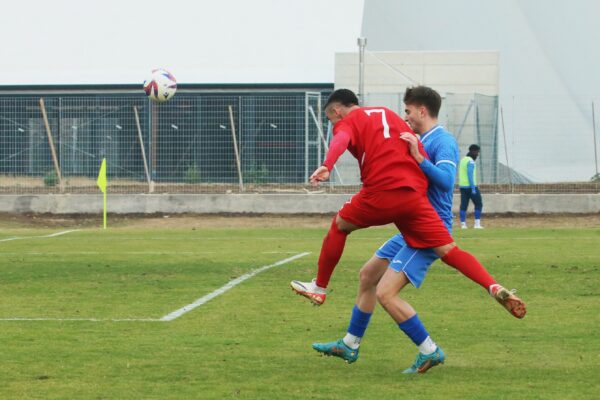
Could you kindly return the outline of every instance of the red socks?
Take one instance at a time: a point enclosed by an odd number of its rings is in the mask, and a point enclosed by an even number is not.
[[[323,288],[327,287],[334,270],[342,255],[348,234],[339,230],[336,223],[337,214],[333,219],[333,221],[327,234],[324,239],[321,250],[320,256],[318,262],[318,272],[317,274],[316,285]]]
[[[491,285],[496,284],[494,279],[477,259],[471,254],[456,247],[453,247],[442,259],[442,261],[451,266],[476,283],[488,290]]]

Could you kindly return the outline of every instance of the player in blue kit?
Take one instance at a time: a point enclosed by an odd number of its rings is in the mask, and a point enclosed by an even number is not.
[[[334,342],[313,344],[314,349],[324,354],[340,357],[350,363],[357,361],[360,343],[378,300],[405,334],[418,346],[419,352],[415,363],[403,373],[425,373],[429,368],[444,362],[445,354],[430,337],[415,311],[407,302],[397,297],[398,292],[409,282],[419,288],[431,264],[439,258],[432,249],[415,249],[408,246],[400,233],[389,239],[361,269],[359,290],[347,334],[344,338]],[[427,196],[450,232],[452,231],[452,195],[459,156],[458,146],[454,138],[441,126],[437,124],[437,117],[441,104],[441,98],[437,92],[428,87],[418,86],[407,90],[404,99],[406,106],[406,118],[413,130],[421,136],[421,141],[430,159],[425,158],[418,152],[418,144],[414,135],[402,135],[401,138],[409,142],[411,154],[417,161],[430,182]],[[481,264],[475,263],[459,271],[488,290],[491,295],[516,317],[521,318],[525,315],[525,304],[511,292],[497,284]]]

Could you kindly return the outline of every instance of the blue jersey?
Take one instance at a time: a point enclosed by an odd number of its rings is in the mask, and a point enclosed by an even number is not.
[[[442,127],[438,125],[421,136],[421,141],[430,159],[426,159],[419,165],[429,180],[428,197],[432,205],[450,232],[452,231],[452,201],[454,184],[456,176],[457,165],[459,161],[459,150],[455,139]],[[439,258],[433,249],[414,249],[409,247],[400,233],[390,239],[376,251],[375,255],[380,258],[389,260],[389,267],[398,272],[403,272],[415,287],[420,287],[427,272],[432,263]]]
[[[429,156],[429,160],[425,160],[420,164],[421,168],[429,180],[428,197],[431,203],[451,233],[453,216],[452,213],[452,205],[453,191],[456,175],[457,167],[460,155],[458,145],[453,136],[440,125],[436,126],[421,136],[421,141],[425,150]]]

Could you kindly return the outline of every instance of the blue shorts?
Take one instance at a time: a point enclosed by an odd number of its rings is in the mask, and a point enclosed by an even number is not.
[[[398,234],[391,238],[378,249],[375,254],[378,257],[390,261],[389,267],[397,272],[403,272],[409,280],[416,288],[420,287],[431,264],[439,258],[436,254],[433,249],[416,249],[408,247],[402,235]]]

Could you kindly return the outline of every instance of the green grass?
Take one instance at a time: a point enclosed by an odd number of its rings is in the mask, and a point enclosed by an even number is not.
[[[504,286],[517,288],[529,307],[525,320],[515,320],[477,286],[442,264],[435,263],[421,289],[407,288],[402,294],[417,310],[434,340],[445,349],[447,362],[422,376],[404,376],[399,372],[411,364],[417,351],[381,308],[377,309],[363,343],[359,361],[349,366],[338,359],[319,357],[311,348],[311,342],[337,339],[344,334],[355,297],[359,267],[393,231],[385,228],[356,232],[348,239],[346,251],[332,281],[328,302],[318,309],[290,291],[289,280],[312,278],[325,229],[202,229],[174,230],[117,228],[106,231],[87,229],[64,236],[0,242],[0,317],[95,318],[104,321],[0,321],[0,399],[224,399],[580,399],[597,398],[600,369],[600,290],[600,229],[497,229],[457,232],[457,242],[474,253]],[[308,250],[311,255],[261,273],[172,322],[113,322],[120,318],[159,318],[189,303],[248,271]],[[46,235],[62,229],[25,229],[12,225],[1,237]]]

